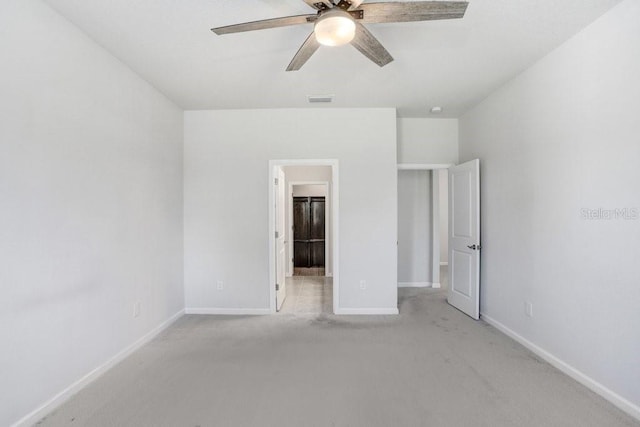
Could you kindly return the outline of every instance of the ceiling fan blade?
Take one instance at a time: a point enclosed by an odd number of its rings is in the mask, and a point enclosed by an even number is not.
[[[363,25],[356,21],[356,33],[354,38],[351,43],[355,48],[372,61],[381,67],[382,67],[393,61],[393,57],[389,53],[382,45]]]
[[[310,15],[300,15],[269,19],[244,23],[220,27],[213,28],[210,30],[219,35],[242,32],[289,26],[304,24],[315,21],[318,15],[312,14]]]
[[[288,66],[286,71],[296,71],[300,69],[316,51],[320,45],[317,41],[313,31],[300,48]]]
[[[351,11],[358,9],[358,8],[363,2],[363,0],[350,0],[351,5],[348,10]]]
[[[329,9],[333,7],[333,4],[328,0],[304,0],[307,4],[317,10],[325,10]]]
[[[334,4],[334,7],[340,8],[340,9],[348,11],[355,11],[359,7],[362,2],[363,4],[363,0],[339,0],[338,2]],[[333,0],[336,1],[338,0]]]
[[[394,2],[366,3],[361,5],[358,9],[364,12],[363,20],[358,21],[364,23],[384,23],[405,22],[435,20],[463,18],[468,5],[468,1],[416,1],[414,2]]]

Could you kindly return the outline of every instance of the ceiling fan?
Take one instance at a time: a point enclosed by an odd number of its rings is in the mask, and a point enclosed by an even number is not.
[[[363,3],[363,0],[303,0],[318,12],[312,14],[291,16],[269,19],[213,28],[213,32],[219,35],[311,23],[314,23],[314,30],[300,48],[285,71],[295,71],[300,69],[321,45],[336,46],[351,43],[355,48],[372,61],[382,67],[391,62],[393,58],[377,39],[362,24],[371,23],[389,23],[462,18],[468,5],[468,1],[427,1]]]

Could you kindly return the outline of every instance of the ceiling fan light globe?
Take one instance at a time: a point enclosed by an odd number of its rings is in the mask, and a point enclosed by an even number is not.
[[[327,46],[340,46],[351,42],[355,36],[356,26],[354,21],[348,13],[336,10],[326,13],[318,19],[314,27],[314,31],[316,39],[320,44]]]

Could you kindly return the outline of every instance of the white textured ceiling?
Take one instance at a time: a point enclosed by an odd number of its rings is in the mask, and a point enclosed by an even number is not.
[[[430,106],[443,106],[445,117],[456,117],[608,10],[621,0],[471,0],[465,17],[460,20],[367,25],[371,31],[384,45],[396,60],[383,68],[379,68],[350,46],[333,48],[323,47],[297,72],[283,71],[313,27],[308,25],[217,36],[209,28],[254,20],[314,12],[301,0],[44,0],[184,109],[220,109],[308,107],[307,94],[335,94],[334,107],[395,107],[402,117],[426,117]]]

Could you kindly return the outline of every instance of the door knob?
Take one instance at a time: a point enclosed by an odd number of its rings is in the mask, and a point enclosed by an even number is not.
[[[474,244],[473,245],[470,245],[466,246],[470,249],[475,250],[480,250],[482,246]]]

